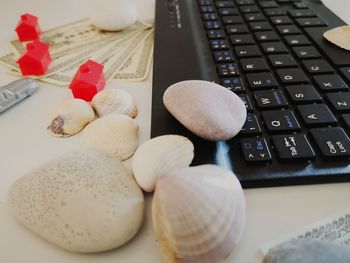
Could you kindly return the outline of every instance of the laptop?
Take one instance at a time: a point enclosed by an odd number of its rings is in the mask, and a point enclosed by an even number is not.
[[[350,52],[335,46],[323,38],[323,32],[346,24],[318,0],[222,0],[156,0],[155,44],[152,109],[151,137],[169,134],[178,134],[188,137],[195,145],[195,156],[192,165],[209,164],[216,164],[232,170],[245,188],[350,181],[350,91]],[[210,142],[195,136],[177,121],[165,108],[162,99],[164,91],[172,84],[186,80],[204,80],[217,83],[234,92],[244,101],[248,113],[246,122],[240,133],[229,141]]]

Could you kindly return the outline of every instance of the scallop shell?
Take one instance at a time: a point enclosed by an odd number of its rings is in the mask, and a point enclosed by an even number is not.
[[[350,50],[350,26],[346,25],[348,26],[342,26],[326,31],[323,36],[329,41],[334,44],[344,49],[349,50]]]
[[[85,128],[81,138],[81,144],[85,146],[106,152],[115,156],[122,160],[128,159],[136,150],[138,146],[138,126],[136,122],[128,116],[124,115],[116,114],[112,114],[98,119],[91,123]]]
[[[241,186],[237,178],[229,171],[214,165],[203,165],[194,167],[176,169],[158,178],[152,206],[152,214],[154,227],[164,256],[169,263],[217,263],[225,260],[237,245],[243,232],[245,220],[245,201]]]
[[[189,130],[198,136],[208,140],[215,141],[226,140],[230,139],[239,133],[246,120],[247,113],[246,108],[242,100],[236,94],[224,87],[215,83],[199,80],[188,80],[173,84],[164,92],[163,99],[164,104],[168,111],[184,126]]]
[[[77,133],[82,130],[85,126],[94,120],[95,116],[94,112],[90,105],[86,101],[79,99],[72,99],[67,101],[60,107],[56,110],[51,119],[47,128],[48,132],[53,136],[58,137],[68,137],[73,135]]]
[[[95,95],[91,103],[97,114],[101,117],[112,113],[123,114],[130,116],[132,118],[136,117],[138,112],[137,108],[131,95],[127,92],[123,90],[119,89],[105,89]]]
[[[8,198],[10,211],[21,224],[39,236],[60,247],[71,251],[87,253],[105,251],[118,247],[130,240],[139,230],[144,218],[144,199],[142,191],[120,161],[108,154],[90,149],[80,149],[73,152],[69,152],[60,157],[46,163],[17,180],[11,187]]]
[[[136,180],[142,189],[148,192],[154,191],[156,180],[159,175],[169,172],[174,169],[189,166],[193,159],[194,155],[194,147],[191,141],[185,137],[177,135],[164,135],[152,139],[141,145],[134,154],[132,164],[132,169]]]

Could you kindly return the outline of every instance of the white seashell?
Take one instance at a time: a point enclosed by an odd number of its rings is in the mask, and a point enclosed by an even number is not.
[[[88,149],[82,149],[77,151],[68,153],[39,167],[16,181],[10,190],[8,198],[10,210],[17,220],[27,228],[39,236],[60,247],[74,252],[98,252],[113,249],[130,240],[137,232],[142,224],[144,213],[144,200],[143,193],[132,177],[123,166],[120,161],[108,154]]]
[[[123,90],[119,89],[105,89],[95,95],[92,100],[92,105],[95,110],[100,117],[107,115],[112,113],[123,114],[127,115],[132,118],[136,117],[138,112],[136,106],[132,97],[129,93]]]
[[[67,101],[60,107],[56,110],[51,119],[47,128],[50,134],[56,137],[66,137],[71,136],[77,133],[83,129],[89,123],[94,120],[95,116],[94,112],[90,105],[86,101],[79,99],[72,99]]]
[[[237,178],[229,171],[214,165],[202,165],[194,167],[176,169],[158,178],[152,205],[152,214],[153,222],[162,252],[167,261],[173,263],[218,263],[227,258],[238,243],[243,232],[245,220],[245,201],[241,186]]]
[[[344,26],[342,26],[326,31],[323,35],[327,40],[336,45],[344,49],[349,50],[350,50],[350,26],[348,25]]]
[[[157,177],[174,169],[189,166],[194,156],[194,147],[191,141],[185,137],[176,135],[164,135],[152,139],[141,145],[134,154],[132,162],[132,169],[137,182],[142,189],[148,192],[154,191],[154,189]]]
[[[168,88],[165,92],[163,97],[163,101],[168,111],[181,123],[192,132],[198,136],[211,141],[226,140],[230,139],[239,133],[245,122],[247,114],[245,105],[237,95],[222,86],[211,82],[198,80],[190,80],[176,83]]]
[[[138,126],[136,122],[128,116],[124,115],[116,114],[111,114],[113,115],[108,115],[96,120],[88,125],[84,130],[81,139],[81,145],[89,147],[95,149],[103,151],[117,157],[122,160],[128,159],[136,150],[138,146]]]
[[[92,24],[99,28],[103,30],[110,31],[119,31],[127,28],[133,25],[137,21],[138,15],[136,7],[132,3],[125,1],[109,1],[102,3],[91,12],[90,17]]]

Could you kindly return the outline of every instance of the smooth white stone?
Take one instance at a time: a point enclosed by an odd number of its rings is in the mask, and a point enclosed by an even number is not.
[[[245,105],[239,97],[231,91],[220,85],[211,82],[198,80],[190,80],[177,83],[169,87],[164,93],[163,100],[165,106],[174,117],[188,129],[198,136],[211,141],[226,140],[230,139],[239,133],[245,122],[247,114]]]
[[[138,17],[137,9],[132,3],[125,1],[109,1],[102,3],[92,11],[90,15],[90,19],[93,25],[100,29],[108,31],[119,31],[127,28],[133,25],[137,21]]]
[[[11,212],[20,223],[39,236],[60,247],[74,252],[97,252],[109,250],[118,247],[132,238],[137,232],[143,220],[144,212],[144,199],[143,194],[131,175],[126,170],[118,159],[107,154],[93,150],[82,149],[77,151],[68,153],[63,156],[49,162],[29,173],[16,181],[10,190],[8,199]]]

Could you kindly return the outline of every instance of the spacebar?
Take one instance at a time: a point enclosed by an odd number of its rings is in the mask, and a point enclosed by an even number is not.
[[[350,65],[350,51],[345,50],[329,42],[323,37],[323,33],[329,29],[330,28],[324,27],[317,27],[313,28],[305,28],[305,30],[307,34],[316,44],[323,52],[326,57],[337,66],[346,66]]]

